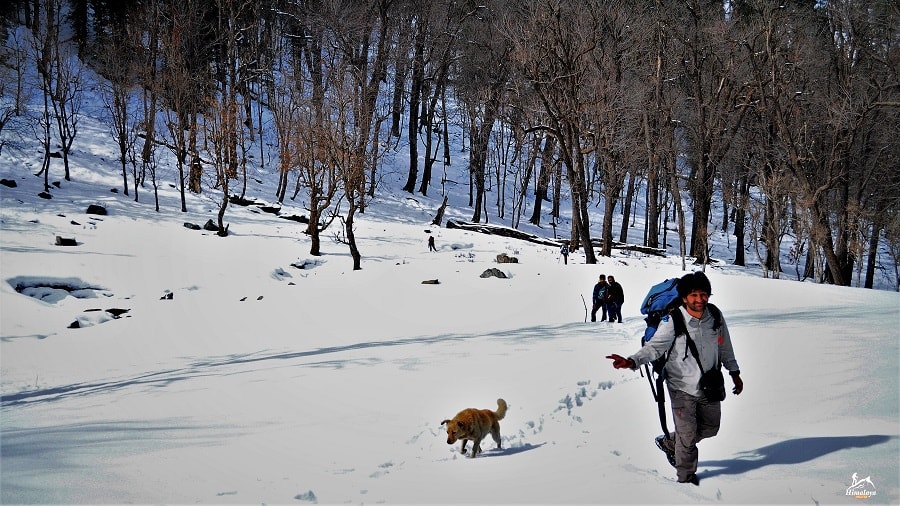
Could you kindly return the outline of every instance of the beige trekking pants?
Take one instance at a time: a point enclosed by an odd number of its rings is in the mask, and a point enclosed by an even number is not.
[[[675,423],[675,445],[676,467],[678,479],[683,481],[689,476],[696,473],[698,464],[698,454],[697,443],[703,439],[715,436],[719,430],[721,418],[721,402],[708,402],[704,397],[696,397],[670,388],[669,391]]]

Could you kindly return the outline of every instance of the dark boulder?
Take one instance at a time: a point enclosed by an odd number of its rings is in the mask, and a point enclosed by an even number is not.
[[[507,277],[505,273],[500,270],[496,268],[489,268],[483,272],[480,276],[482,278],[496,277],[502,279],[506,279]]]

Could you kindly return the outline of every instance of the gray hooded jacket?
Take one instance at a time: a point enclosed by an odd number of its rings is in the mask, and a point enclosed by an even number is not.
[[[682,391],[693,396],[700,396],[699,383],[701,371],[694,357],[687,346],[687,339],[681,336],[675,336],[674,324],[671,317],[661,322],[651,340],[644,345],[639,351],[629,357],[635,364],[635,368],[648,363],[663,355],[673,347],[665,367],[667,380],[671,388]],[[726,322],[722,316],[718,331],[714,330],[714,318],[709,309],[705,309],[701,319],[693,318],[683,306],[677,309],[682,312],[687,329],[696,345],[705,372],[714,367],[720,361],[729,372],[739,371]]]

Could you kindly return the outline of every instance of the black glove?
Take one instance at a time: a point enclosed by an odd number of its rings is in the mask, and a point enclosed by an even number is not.
[[[735,371],[729,373],[732,378],[734,385],[732,392],[736,395],[740,395],[743,390],[743,382],[740,376],[740,371]]]

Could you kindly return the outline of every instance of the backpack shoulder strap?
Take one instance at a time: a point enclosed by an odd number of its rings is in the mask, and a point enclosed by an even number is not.
[[[704,372],[703,367],[699,357],[699,353],[695,343],[688,332],[685,332],[684,336],[686,341],[687,348],[696,361],[700,370],[702,375]]]
[[[669,313],[673,320],[674,330],[675,336],[676,338],[683,335],[687,335],[687,329],[684,317],[680,309],[680,306],[673,308]]]
[[[683,335],[687,335],[687,331],[684,319],[678,307],[676,307],[668,312],[669,317],[672,318],[674,329],[674,337],[671,344],[665,354],[660,357],[656,366],[657,369],[661,369],[668,360],[675,345],[675,343],[678,337]]]
[[[720,310],[714,304],[708,303],[707,306],[713,316],[714,320],[714,324],[713,329],[717,331],[720,328],[722,320],[722,314]]]

